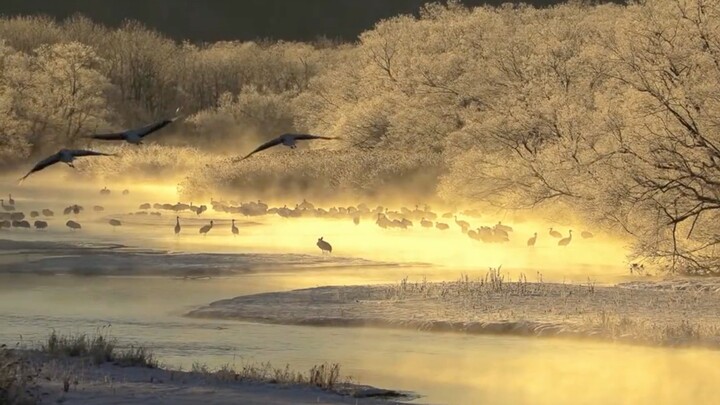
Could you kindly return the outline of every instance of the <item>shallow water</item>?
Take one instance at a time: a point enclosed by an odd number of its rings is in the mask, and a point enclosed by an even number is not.
[[[0,231],[0,238],[24,241],[46,240],[55,242],[120,244],[137,248],[193,253],[257,253],[317,255],[316,239],[322,236],[333,245],[333,256],[396,263],[430,263],[437,270],[427,275],[428,279],[455,279],[462,272],[485,272],[488,268],[501,266],[510,278],[517,278],[522,271],[530,281],[540,277],[547,281],[573,280],[578,281],[613,282],[628,276],[624,242],[596,232],[594,239],[583,239],[578,235],[585,227],[579,223],[547,223],[541,218],[514,223],[509,212],[488,212],[479,218],[465,217],[474,227],[495,225],[499,220],[514,227],[508,244],[484,244],[461,233],[453,218],[437,218],[451,227],[446,231],[424,228],[417,224],[408,230],[380,229],[371,218],[363,218],[357,227],[350,218],[342,220],[307,218],[280,218],[276,216],[251,217],[215,212],[208,201],[194,201],[194,205],[206,204],[209,210],[199,216],[188,212],[179,213],[182,230],[180,237],[173,235],[176,213],[160,210],[161,216],[135,215],[142,203],[175,203],[179,201],[176,187],[142,183],[119,185],[107,185],[113,192],[109,195],[98,194],[104,183],[92,185],[86,182],[48,181],[54,173],[48,173],[20,186],[0,177],[0,188],[13,193],[19,212],[49,208],[55,211],[55,217],[49,219],[48,231],[20,230]],[[571,229],[575,230],[574,239],[567,248],[557,247],[557,240],[547,235],[549,226],[566,234]],[[84,210],[78,215],[62,215],[63,208],[74,203],[84,206]],[[82,223],[82,230],[73,232],[64,225],[69,218]],[[205,237],[199,234],[197,229],[214,219],[214,227]],[[230,221],[234,217],[241,232],[236,238],[230,232]],[[538,235],[536,246],[528,248],[525,243],[536,231]],[[106,222],[112,218],[123,221],[123,226],[114,229]],[[274,205],[294,207],[295,201],[278,202]],[[104,212],[92,211],[95,204],[104,207]],[[122,195],[121,190],[128,187],[130,195]],[[251,198],[235,198],[245,202]],[[444,210],[437,208],[440,215]]]
[[[442,404],[711,404],[719,397],[720,352],[648,348],[562,340],[450,334],[358,328],[352,329],[272,325],[184,318],[181,314],[213,301],[246,294],[328,285],[394,283],[407,276],[412,280],[453,280],[462,273],[481,278],[489,267],[503,266],[503,274],[515,280],[522,271],[529,280],[613,282],[628,279],[621,243],[601,235],[591,240],[574,239],[568,249],[558,249],[554,240],[542,236],[550,224],[530,223],[516,224],[511,243],[504,245],[485,245],[467,238],[454,228],[444,233],[435,229],[383,230],[366,220],[356,227],[351,221],[307,219],[239,218],[240,236],[234,238],[229,231],[230,216],[210,211],[201,215],[181,214],[182,236],[173,236],[174,214],[164,212],[161,217],[129,216],[141,202],[177,202],[174,188],[132,184],[130,196],[118,196],[119,186],[110,197],[100,197],[96,189],[57,183],[13,189],[18,206],[26,211],[50,207],[59,215],[63,207],[76,202],[87,208],[80,216],[55,216],[46,232],[16,230],[0,231],[0,343],[36,345],[54,328],[62,332],[91,332],[105,325],[125,344],[139,343],[151,347],[166,365],[188,368],[196,361],[212,367],[246,361],[269,361],[276,365],[304,369],[324,361],[341,363],[343,372],[363,384],[417,392],[424,397],[414,402]],[[232,277],[185,279],[175,275],[187,266],[235,273]],[[314,242],[320,236],[334,244],[333,257],[320,257]],[[199,236],[196,229],[214,218],[216,226],[207,237]],[[83,231],[73,232],[63,226],[68,217],[83,223]],[[540,234],[536,248],[528,249],[524,241],[537,230]],[[40,275],[50,273],[62,274],[83,268],[85,274],[107,274],[102,276]],[[123,226],[113,231],[106,223],[109,218],[123,219]],[[471,219],[478,225],[493,225],[499,218]],[[95,203],[106,208],[101,214],[91,211]],[[165,251],[183,253],[183,258],[162,255]],[[12,269],[20,274],[2,274]]]
[[[715,381],[720,377],[720,352],[693,350],[674,350],[551,339],[537,339],[369,329],[318,328],[190,319],[180,316],[195,306],[236,295],[316,286],[319,280],[329,279],[340,285],[360,282],[351,270],[308,271],[300,274],[283,273],[242,275],[237,277],[194,280],[182,280],[160,277],[99,277],[0,275],[0,342],[36,344],[46,337],[52,327],[63,332],[90,331],[110,323],[112,334],[127,344],[140,343],[151,347],[165,364],[189,368],[195,361],[215,367],[228,363],[240,365],[244,361],[269,361],[278,367],[287,364],[303,370],[322,361],[341,363],[344,372],[362,383],[416,392],[424,396],[415,402],[442,404],[494,403],[519,404],[646,404],[713,403],[720,391]]]

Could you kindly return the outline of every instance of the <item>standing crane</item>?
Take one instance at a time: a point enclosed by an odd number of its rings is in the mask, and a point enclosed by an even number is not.
[[[569,236],[560,240],[558,243],[558,246],[568,246],[572,239],[572,230],[569,230]]]
[[[535,245],[537,238],[537,232],[535,232],[533,237],[530,238],[527,242],[527,246],[531,247]]]
[[[323,240],[323,236],[318,239],[317,245],[321,250],[324,255],[325,253],[326,252],[331,253],[332,251],[332,247],[328,242]]]

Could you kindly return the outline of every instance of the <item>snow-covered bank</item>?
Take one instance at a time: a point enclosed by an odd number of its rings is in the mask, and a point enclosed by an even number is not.
[[[207,372],[170,370],[159,368],[133,367],[123,367],[110,363],[95,365],[86,359],[62,357],[58,358],[32,351],[15,351],[17,356],[28,361],[30,375],[34,375],[33,381],[27,384],[28,394],[44,403],[83,404],[221,404],[274,405],[325,404],[387,405],[399,403],[392,400],[412,399],[408,395],[393,391],[346,383],[340,384],[331,390],[325,390],[307,385],[289,385],[239,380],[226,373],[221,375]]]
[[[696,345],[720,347],[720,289],[702,288],[673,288],[654,289],[653,283],[621,285],[602,288],[593,284],[570,284],[518,282],[508,283],[498,279],[473,281],[462,279],[455,282],[433,283],[409,283],[405,281],[394,285],[362,286],[334,286],[243,296],[215,302],[187,313],[190,317],[228,319],[298,325],[329,326],[364,326],[406,328],[434,331],[450,331],[481,334],[504,334],[542,336],[569,336],[663,345]]]
[[[134,248],[119,244],[105,243],[71,243],[65,242],[0,240],[0,273],[76,274],[89,275],[148,275],[195,276],[228,275],[258,271],[331,268],[395,266],[397,264],[347,257],[298,254],[228,253],[183,253],[152,249]]]

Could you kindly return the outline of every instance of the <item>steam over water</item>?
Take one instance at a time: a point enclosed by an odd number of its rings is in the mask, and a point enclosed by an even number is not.
[[[311,43],[227,41],[190,45],[133,23],[106,28],[78,14],[62,22],[36,16],[0,17],[0,174],[0,256],[0,344],[36,346],[54,329],[66,333],[110,329],[122,344],[148,345],[165,365],[188,367],[196,361],[212,367],[252,360],[303,369],[325,361],[338,363],[360,383],[416,392],[429,404],[720,404],[720,352],[592,343],[579,337],[657,346],[675,344],[720,348],[720,283],[715,276],[687,280],[687,275],[719,274],[718,241],[720,165],[720,68],[720,1],[666,0],[592,5],[580,0],[548,7],[465,7],[462,1],[429,3],[415,14],[380,20],[349,44],[319,39]],[[275,210],[255,217],[237,206],[261,199]],[[453,330],[454,334],[372,329],[366,325]],[[684,275],[659,282],[652,266],[664,266]],[[462,333],[533,333],[535,339]],[[299,208],[303,198],[329,211]],[[120,136],[86,136],[140,127]],[[333,247],[322,254],[316,243],[321,239]],[[289,293],[283,291],[319,286],[326,288]],[[534,207],[527,210],[504,210],[495,207]],[[328,327],[287,326],[304,322]],[[269,140],[283,133],[281,145]],[[321,9],[336,22],[332,9]]]
[[[720,375],[717,365],[720,353],[700,350],[665,349],[548,339],[535,339],[367,329],[317,328],[188,319],[180,315],[199,305],[235,295],[315,286],[326,280],[331,284],[349,284],[359,282],[354,269],[292,273],[256,274],[199,280],[178,280],[165,277],[46,277],[11,275],[0,276],[0,342],[38,342],[45,338],[51,327],[63,332],[88,331],[109,323],[113,334],[127,344],[138,343],[150,345],[166,364],[189,368],[195,360],[213,367],[228,363],[240,364],[244,361],[270,361],[280,367],[287,363],[302,370],[322,361],[340,362],[345,372],[360,382],[377,386],[414,391],[425,396],[416,402],[442,404],[494,403],[525,404],[673,404],[684,403],[711,404],[720,392],[714,382]]]
[[[355,328],[320,328],[192,319],[181,315],[210,302],[240,295],[331,285],[396,283],[407,275],[411,280],[454,280],[463,273],[480,278],[488,268],[500,266],[514,280],[522,272],[530,279],[613,282],[627,278],[622,243],[600,235],[592,240],[576,240],[565,250],[545,236],[548,226],[540,220],[514,224],[511,218],[467,218],[474,223],[492,225],[501,219],[515,228],[509,245],[481,244],[453,228],[445,232],[436,229],[384,230],[367,220],[356,226],[351,220],[259,218],[235,217],[241,234],[234,238],[230,231],[230,216],[209,210],[201,215],[181,214],[182,233],[178,238],[172,233],[176,214],[163,212],[161,217],[130,215],[142,202],[176,202],[175,190],[137,186],[125,198],[116,190],[106,198],[97,193],[101,187],[65,192],[28,187],[13,194],[24,211],[49,207],[57,212],[46,232],[11,229],[0,234],[0,342],[39,344],[53,328],[62,332],[86,332],[107,325],[123,344],[139,343],[151,347],[165,364],[187,368],[197,361],[212,367],[246,361],[267,361],[300,369],[325,361],[341,363],[344,372],[360,383],[415,392],[423,396],[414,402],[444,404],[493,403],[525,404],[606,403],[648,404],[709,403],[720,394],[718,387],[720,353],[697,350],[674,350],[582,342]],[[76,202],[86,208],[76,219],[84,228],[73,233],[63,225],[69,216],[59,215],[63,207]],[[333,256],[323,257],[314,243],[320,235],[333,244]],[[206,236],[198,235],[198,228],[214,218],[216,227]],[[525,243],[534,231],[540,234],[536,248],[530,250]],[[113,230],[107,223],[108,218],[122,219],[123,225]],[[92,205],[104,205],[105,212],[93,212]],[[563,231],[574,224],[560,224],[555,226]]]

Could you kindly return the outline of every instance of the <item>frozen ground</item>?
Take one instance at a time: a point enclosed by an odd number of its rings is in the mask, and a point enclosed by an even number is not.
[[[138,367],[123,367],[109,363],[97,366],[79,358],[56,358],[33,352],[22,352],[35,368],[41,370],[37,380],[38,384],[32,392],[40,396],[43,403],[84,404],[108,405],[113,404],[218,404],[275,405],[328,404],[387,405],[398,403],[385,398],[411,398],[398,392],[351,384],[343,384],[331,392],[308,386],[236,381],[231,381],[206,373]],[[70,382],[68,391],[64,392],[64,381]]]
[[[243,296],[215,302],[187,313],[190,317],[229,319],[285,324],[327,326],[368,326],[417,329],[435,331],[454,331],[479,334],[499,334],[590,337],[640,343],[671,345],[693,344],[720,347],[720,282],[709,280],[702,283],[684,280],[657,282],[644,281],[603,287],[592,284],[573,284],[516,282],[510,283],[487,278],[475,281],[464,278],[455,282],[436,283],[403,281],[393,285],[359,286],[334,286]]]

